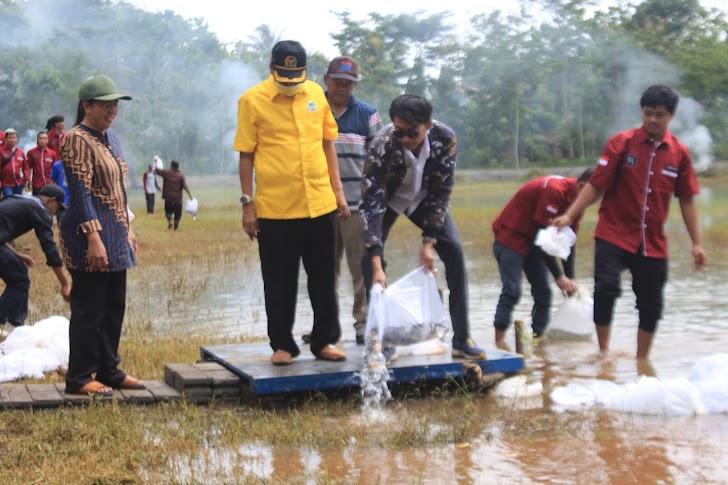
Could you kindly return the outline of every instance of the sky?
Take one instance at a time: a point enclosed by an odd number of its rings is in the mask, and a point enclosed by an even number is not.
[[[518,14],[521,0],[419,0],[408,2],[393,0],[370,0],[356,1],[316,0],[309,2],[286,0],[275,0],[258,4],[254,1],[244,0],[126,0],[131,4],[152,12],[170,10],[186,18],[203,17],[206,21],[209,29],[217,34],[223,42],[246,41],[260,24],[268,24],[275,33],[282,33],[282,39],[299,40],[308,52],[319,51],[332,58],[339,54],[329,33],[341,31],[338,20],[332,11],[349,11],[353,20],[367,20],[370,13],[390,14],[413,13],[420,9],[427,13],[452,12],[449,22],[466,30],[469,28],[471,18],[477,14],[488,13],[498,9],[507,13]],[[718,8],[726,11],[725,0],[699,0],[705,8]],[[603,9],[610,4],[617,4],[619,0],[600,0]]]
[[[258,4],[249,0],[126,0],[131,4],[152,12],[171,10],[185,18],[201,17],[205,19],[210,30],[216,33],[223,42],[246,41],[250,35],[255,35],[255,29],[262,24],[268,24],[276,34],[282,31],[282,39],[299,40],[308,52],[319,51],[331,58],[339,54],[329,33],[341,31],[338,19],[331,11],[349,11],[353,20],[367,20],[370,13],[374,11],[383,14],[415,13],[418,9],[430,13],[438,13],[447,10],[453,11],[448,23],[468,27],[470,18],[481,13],[489,13],[498,8],[504,11],[516,13],[521,3],[517,0],[419,0],[411,2],[403,2],[395,0],[366,0],[358,2],[348,2],[329,0],[315,0],[311,2],[284,0],[275,0]]]

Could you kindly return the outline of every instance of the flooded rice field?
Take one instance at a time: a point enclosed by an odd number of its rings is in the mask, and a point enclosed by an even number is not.
[[[573,341],[540,340],[527,358],[528,377],[544,386],[542,394],[526,399],[509,399],[488,395],[474,397],[475,411],[484,418],[497,410],[523,414],[522,429],[486,424],[475,439],[425,448],[415,446],[361,452],[354,444],[330,451],[281,446],[255,445],[228,452],[245,457],[246,471],[262,480],[286,481],[286,477],[299,477],[323,471],[332,482],[355,483],[606,483],[623,484],[664,483],[726,483],[728,475],[728,418],[726,414],[683,417],[651,416],[604,411],[592,407],[564,412],[555,410],[549,394],[556,388],[574,382],[601,379],[620,384],[635,382],[642,374],[665,379],[685,377],[698,358],[728,351],[728,318],[725,277],[728,266],[728,252],[719,244],[707,245],[709,267],[700,273],[691,270],[690,246],[675,204],[668,227],[671,253],[669,281],[665,290],[665,310],[653,346],[650,362],[646,365],[635,361],[637,318],[629,273],[623,274],[623,295],[617,302],[611,340],[613,362],[601,364],[596,358],[596,339]],[[136,299],[138,305],[148,305],[151,323],[161,332],[234,336],[241,335],[265,338],[266,324],[262,285],[257,261],[228,264],[225,270],[207,273],[183,267],[186,287],[195,294],[194,298]],[[490,247],[492,239],[487,222],[459,226],[469,263],[471,328],[475,340],[487,349],[495,342],[492,322],[500,286]],[[419,236],[404,219],[395,226],[387,252],[390,282],[407,272],[416,264],[417,253],[406,244]],[[592,207],[592,221],[586,220],[580,237],[577,281],[591,291],[593,217],[596,210]],[[340,312],[344,340],[353,340],[351,284],[344,273],[340,293]],[[296,335],[308,332],[312,318],[303,272],[300,280]],[[406,406],[409,413],[425,415],[444,401],[424,399],[389,405]],[[527,285],[514,317],[529,323],[531,303]],[[728,193],[710,189],[701,204],[725,203]],[[700,219],[703,227],[725,222],[722,215]],[[389,426],[386,409],[370,426]],[[564,301],[554,285],[554,311]],[[210,466],[207,462],[184,465],[195,468]],[[226,461],[223,451],[218,451],[219,464]],[[514,341],[512,328],[506,340]]]

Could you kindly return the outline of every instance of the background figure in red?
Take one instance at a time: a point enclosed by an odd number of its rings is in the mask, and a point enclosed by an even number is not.
[[[2,185],[2,190],[3,196],[16,195],[21,195],[28,180],[27,175],[27,162],[24,151],[17,147],[17,133],[15,129],[10,128],[5,131],[6,142],[4,146],[0,148],[0,161],[1,165],[0,174],[0,181]]]
[[[59,159],[56,152],[48,147],[49,138],[46,132],[42,131],[37,134],[37,146],[29,151],[27,155],[27,163],[30,181],[30,185],[33,195],[38,195],[42,187],[49,183],[53,183],[51,176],[52,167],[53,163]]]
[[[55,115],[47,120],[46,128],[49,138],[48,147],[53,150],[58,154],[60,154],[61,145],[66,133],[64,130],[65,126],[64,117],[63,115]]]

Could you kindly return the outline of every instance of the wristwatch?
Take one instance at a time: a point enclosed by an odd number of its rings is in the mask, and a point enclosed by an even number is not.
[[[248,204],[253,201],[253,198],[251,196],[244,194],[240,197],[240,201],[243,206],[247,205]]]

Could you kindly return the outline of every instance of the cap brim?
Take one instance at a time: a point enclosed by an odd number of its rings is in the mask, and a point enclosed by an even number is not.
[[[93,98],[91,99],[102,101],[111,101],[120,99],[127,100],[132,100],[132,97],[120,93],[116,93],[114,94],[110,94]]]
[[[67,207],[65,203],[61,202],[56,199],[56,201],[60,210],[64,211],[67,210]]]
[[[300,83],[305,81],[307,77],[306,68],[289,69],[277,67],[274,67],[273,74],[275,80],[282,83]]]
[[[328,78],[340,79],[344,79],[356,82],[360,82],[360,76],[346,73],[327,73]]]

